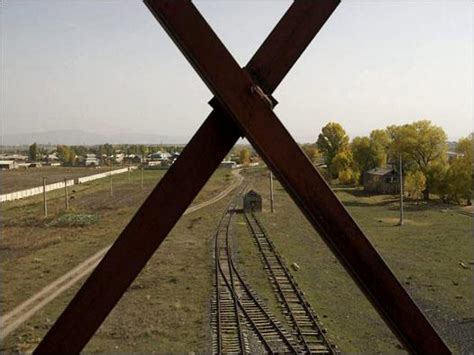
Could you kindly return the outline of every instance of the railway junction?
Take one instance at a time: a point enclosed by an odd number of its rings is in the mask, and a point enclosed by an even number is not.
[[[360,228],[279,120],[273,110],[277,102],[271,95],[304,50],[338,5],[338,0],[294,2],[246,67],[241,68],[190,0],[146,0],[147,6],[215,96],[210,103],[214,110],[132,219],[37,347],[35,353],[64,352],[78,352],[82,350],[120,299],[237,140],[243,136],[250,142],[355,282],[406,349],[415,353],[450,353],[449,349]],[[240,352],[253,351],[251,337],[244,334],[255,332],[260,345],[269,352],[287,351],[332,353],[338,350],[326,339],[324,331],[300,290],[270,243],[260,222],[251,213],[246,215],[246,220],[262,255],[267,271],[286,313],[291,330],[281,326],[250,291],[234,269],[227,237],[216,238],[217,269],[216,284],[219,288],[215,307],[222,322],[216,322],[217,329],[228,329],[225,337],[223,331],[217,331],[216,352]],[[234,207],[227,211],[218,233],[228,235]],[[238,330],[247,323],[253,324],[248,332]]]

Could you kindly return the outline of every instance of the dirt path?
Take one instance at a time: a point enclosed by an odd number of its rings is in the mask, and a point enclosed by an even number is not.
[[[102,259],[111,246],[111,244],[98,252],[41,290],[33,296],[0,318],[0,340],[2,340],[38,311],[92,271]],[[240,170],[231,171],[236,178],[236,180],[220,193],[209,200],[188,208],[183,215],[188,214],[215,203],[223,198],[242,183],[243,178],[240,174]]]

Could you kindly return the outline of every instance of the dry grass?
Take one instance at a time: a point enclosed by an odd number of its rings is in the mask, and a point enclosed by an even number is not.
[[[459,324],[462,319],[472,317],[473,296],[472,291],[472,264],[467,270],[460,266],[459,261],[469,262],[474,260],[471,219],[467,216],[446,209],[439,205],[408,202],[405,214],[408,223],[402,227],[396,227],[398,212],[397,198],[389,196],[371,196],[357,189],[339,189],[338,195],[400,280],[454,350],[462,350],[466,329]],[[276,184],[275,214],[264,212],[260,217],[276,246],[288,264],[295,262],[302,268],[295,275],[311,304],[328,330],[330,338],[345,352],[392,352],[401,349],[397,341],[350,278],[283,189]],[[255,288],[266,297],[271,297],[270,284],[263,282],[259,263],[255,263],[253,247],[247,234],[239,242],[241,263]],[[264,207],[268,207],[268,171],[260,170],[247,175],[255,189],[264,195]]]
[[[189,350],[205,352],[210,350],[209,309],[212,291],[212,239],[219,219],[231,195],[217,203],[183,217],[88,345],[86,351],[184,352]],[[470,217],[438,205],[407,203],[406,226],[394,227],[398,215],[396,199],[389,196],[370,196],[357,189],[340,189],[337,193],[398,277],[454,350],[462,349],[458,341],[462,334],[457,327],[459,319],[472,317],[472,277],[473,243]],[[114,197],[110,197],[108,181],[97,181],[88,185],[78,186],[72,204],[73,221],[79,215],[97,216],[97,223],[69,226],[55,222],[65,217],[61,192],[50,194],[50,216],[45,220],[41,215],[41,197],[4,205],[3,222],[5,226],[0,244],[1,263],[3,272],[1,301],[2,311],[9,310],[98,250],[112,242],[163,173],[147,170],[144,190],[140,190],[139,173],[132,174],[132,180],[128,181],[126,174],[114,180]],[[398,342],[282,188],[276,183],[276,214],[270,214],[266,209],[260,217],[279,251],[288,263],[297,262],[300,268],[295,277],[336,344],[345,352],[392,352],[400,350]],[[47,306],[6,339],[0,351],[31,350],[48,329],[77,290],[76,285]],[[277,315],[279,309],[243,220],[239,216],[234,227],[235,242],[238,246],[239,264],[247,276],[253,289],[260,293]],[[228,185],[231,178],[228,171],[220,171],[210,181],[194,202],[204,201]],[[268,207],[268,172],[262,168],[248,173],[247,178],[264,197],[264,210]],[[468,265],[468,270],[459,265],[460,259]],[[443,321],[446,317],[454,321],[447,323]]]
[[[208,308],[212,291],[212,263],[210,242],[217,223],[216,218],[227,203],[229,196],[220,202],[183,217],[111,314],[87,347],[86,351],[184,351],[190,349],[206,351],[209,345],[209,333]],[[99,180],[80,187],[76,192],[70,215],[87,215],[96,216],[98,222],[79,226],[50,225],[55,221],[63,220],[64,210],[62,198],[51,196],[51,214],[46,220],[41,215],[41,199],[32,199],[9,204],[4,207],[4,236],[0,243],[0,250],[2,258],[2,285],[1,304],[3,312],[8,311],[69,270],[114,240],[164,172],[158,171],[145,171],[145,189],[141,191],[139,173],[132,174],[132,181],[126,175],[114,180],[114,197],[110,197],[108,182]],[[80,285],[76,285],[53,301],[5,339],[0,350],[9,351],[32,350],[75,293]],[[203,201],[210,198],[229,184],[228,172],[218,171],[207,184],[196,200]]]

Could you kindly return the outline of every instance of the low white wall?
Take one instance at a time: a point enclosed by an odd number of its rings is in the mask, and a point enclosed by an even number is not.
[[[128,172],[129,168],[131,170],[133,170],[137,168],[134,166],[129,167],[110,171],[102,173],[87,176],[79,178],[76,179],[74,183],[79,184],[91,181],[102,178],[109,177],[109,176],[123,173]]]
[[[123,173],[128,172],[128,170],[134,170],[138,167],[134,166],[125,168],[119,169],[106,172],[78,178],[74,180],[73,179],[67,180],[67,186],[71,186],[75,184],[79,184],[110,176]],[[16,200],[36,195],[43,193],[43,186],[39,186],[32,188],[28,189],[0,195],[0,203],[3,202]],[[59,189],[64,187],[64,181],[46,185],[46,192]]]
[[[3,202],[21,199],[24,198],[44,193],[43,192],[43,186],[40,186],[28,189],[0,195],[0,203]],[[65,184],[64,181],[46,185],[45,188],[47,192],[50,191],[59,189],[64,188]],[[74,185],[74,180],[71,179],[66,181],[67,186],[70,186]]]

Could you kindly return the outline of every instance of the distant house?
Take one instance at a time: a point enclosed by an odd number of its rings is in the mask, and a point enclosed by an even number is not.
[[[154,161],[159,161],[170,160],[172,159],[172,155],[170,153],[166,152],[157,152],[150,154],[148,157],[149,160]]]
[[[98,166],[100,165],[100,161],[96,156],[95,154],[86,154],[85,158],[83,161],[84,166]]]
[[[47,163],[56,162],[60,160],[58,156],[58,154],[59,153],[55,152],[51,154],[47,154],[45,157],[45,160]]]
[[[1,160],[12,160],[16,162],[21,161],[25,161],[29,158],[27,156],[19,154],[1,154],[0,157]]]
[[[229,161],[225,160],[220,163],[219,168],[229,169],[233,169],[237,167],[237,163],[233,161]]]
[[[17,168],[17,164],[12,160],[0,160],[0,170],[8,170],[15,169]]]
[[[400,188],[399,175],[393,168],[375,168],[365,172],[363,176],[363,182],[364,190],[369,192],[383,194],[395,194],[400,192]]]
[[[255,212],[259,211],[258,212],[262,211],[262,196],[253,190],[251,190],[243,196],[243,206],[244,212],[248,212],[252,211]]]
[[[455,159],[457,158],[461,158],[465,155],[464,154],[455,152],[456,151],[448,151],[446,154],[448,161],[450,162]]]
[[[125,154],[123,153],[117,153],[113,156],[113,160],[117,163],[121,163],[123,162],[125,158]]]

